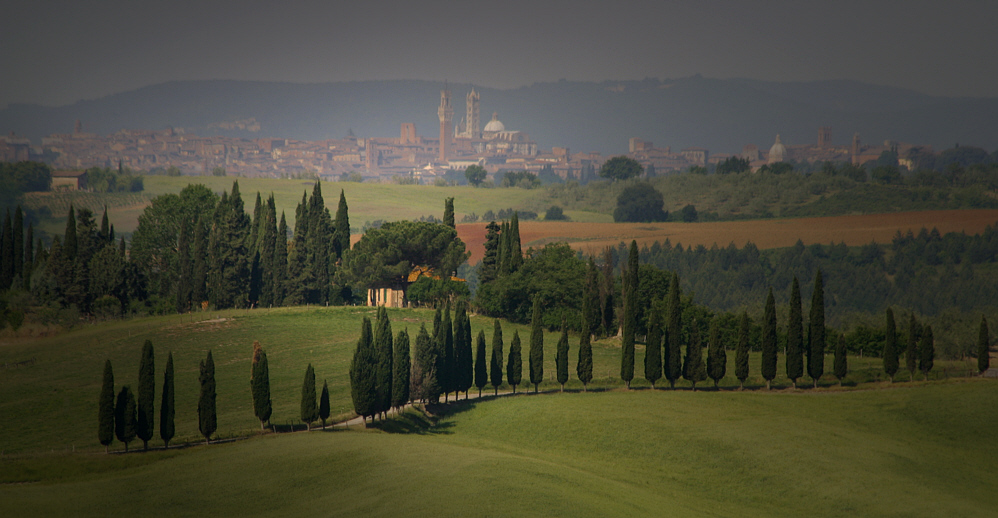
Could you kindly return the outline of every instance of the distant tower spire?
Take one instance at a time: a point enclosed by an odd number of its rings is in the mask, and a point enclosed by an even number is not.
[[[440,153],[439,160],[443,162],[447,161],[452,135],[453,128],[452,124],[453,114],[453,109],[450,100],[450,92],[447,88],[447,84],[445,80],[445,88],[441,92],[441,101],[438,110],[438,115],[440,123]]]
[[[471,91],[466,98],[466,119],[465,136],[472,139],[481,138],[480,111],[480,96],[473,87]]]

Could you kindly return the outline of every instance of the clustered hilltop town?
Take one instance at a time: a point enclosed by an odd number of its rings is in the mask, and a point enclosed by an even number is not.
[[[178,130],[124,130],[105,136],[85,132],[79,120],[71,134],[53,134],[42,138],[40,147],[13,134],[0,138],[0,161],[34,160],[48,162],[53,168],[70,176],[89,167],[123,167],[149,171],[174,168],[187,175],[204,175],[219,167],[234,175],[271,177],[315,175],[328,181],[358,174],[366,181],[393,181],[403,177],[418,183],[430,183],[450,170],[463,170],[472,165],[482,165],[491,176],[501,171],[549,171],[566,180],[580,179],[598,169],[607,158],[596,152],[573,152],[567,147],[553,147],[543,152],[526,132],[507,129],[495,112],[482,128],[480,113],[481,95],[473,89],[466,96],[466,115],[455,125],[450,90],[441,90],[438,114],[440,123],[438,139],[419,136],[414,123],[401,123],[399,138],[353,137],[315,141],[266,138],[201,137]],[[882,145],[864,145],[856,134],[849,146],[833,146],[830,128],[821,127],[816,144],[785,145],[777,134],[774,144],[767,151],[752,144],[745,145],[740,154],[710,154],[707,149],[695,147],[674,151],[668,146],[660,148],[641,138],[629,138],[628,154],[654,174],[716,164],[734,156],[748,160],[754,170],[763,165],[787,161],[831,161],[858,164],[877,159],[883,151],[894,150],[903,158],[914,145],[886,140]],[[240,127],[260,128],[254,120],[240,121]]]

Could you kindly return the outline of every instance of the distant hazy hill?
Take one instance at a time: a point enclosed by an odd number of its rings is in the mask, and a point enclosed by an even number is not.
[[[835,144],[847,144],[857,131],[865,143],[888,139],[929,144],[938,150],[960,143],[994,150],[998,145],[998,98],[941,98],[906,90],[848,81],[779,83],[740,79],[722,80],[697,77],[679,79],[591,83],[560,81],[504,90],[475,86],[481,94],[481,116],[483,126],[495,110],[507,128],[526,131],[544,148],[567,145],[574,151],[626,152],[628,137],[638,137],[675,150],[689,146],[707,147],[711,152],[738,152],[746,142],[767,148],[778,132],[786,144],[815,143],[819,126],[831,126]],[[72,132],[75,120],[82,120],[86,131],[107,134],[123,129],[185,128],[200,135],[261,136],[301,139],[343,137],[351,128],[357,136],[397,137],[400,122],[414,122],[420,135],[435,137],[438,133],[437,107],[442,84],[422,81],[401,80],[307,84],[225,81],[171,82],[60,107],[17,104],[0,111],[0,132],[12,131],[35,140],[47,134]],[[464,97],[472,85],[451,83],[456,123],[464,115]],[[261,124],[258,131],[221,128],[218,124],[252,119]]]

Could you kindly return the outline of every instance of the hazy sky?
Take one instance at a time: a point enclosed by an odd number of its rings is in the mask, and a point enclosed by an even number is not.
[[[0,108],[10,102],[64,104],[171,80],[224,79],[313,82],[383,79],[449,80],[498,87],[514,87],[542,81],[687,77],[694,74],[720,78],[743,77],[771,80],[851,79],[948,96],[998,96],[998,29],[998,2],[991,0],[828,1],[818,5],[805,1],[698,0],[688,2],[624,0],[612,2],[521,0],[478,2],[425,1],[389,2],[379,0],[278,2],[209,0],[162,2],[67,0],[10,1],[0,17]]]

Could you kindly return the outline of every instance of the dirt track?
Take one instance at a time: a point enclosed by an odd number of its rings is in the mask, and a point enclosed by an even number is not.
[[[542,246],[549,242],[568,242],[573,248],[589,253],[597,253],[606,246],[616,246],[619,242],[635,240],[641,245],[668,239],[675,245],[680,243],[684,245],[726,246],[731,242],[740,247],[751,241],[761,249],[791,246],[799,239],[805,244],[843,242],[850,246],[856,246],[872,242],[889,243],[897,231],[906,232],[910,229],[916,233],[923,227],[936,228],[942,233],[963,231],[969,234],[981,233],[986,226],[998,223],[998,210],[947,210],[811,218],[702,223],[622,223],[520,222],[520,234],[523,248]],[[484,255],[485,223],[457,224],[458,234],[472,253],[469,263],[476,264]]]

